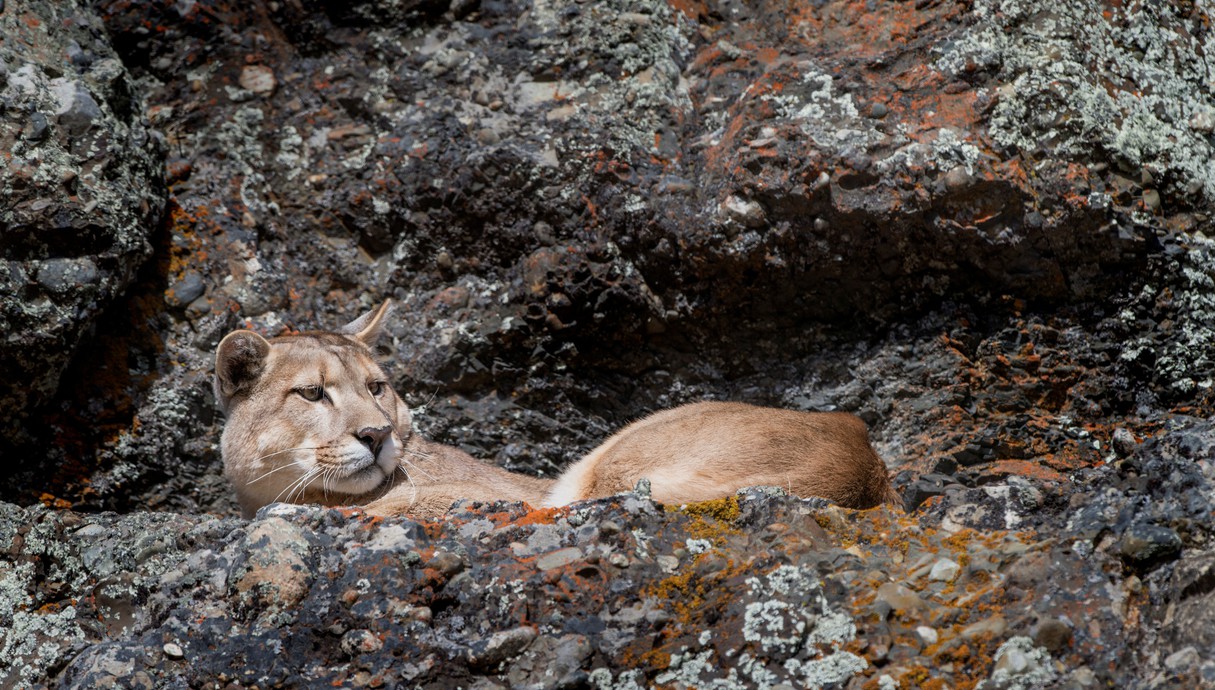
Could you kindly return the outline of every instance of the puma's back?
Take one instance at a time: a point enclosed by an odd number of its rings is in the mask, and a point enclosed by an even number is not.
[[[720,498],[746,486],[767,485],[780,486],[795,495],[821,497],[850,508],[869,508],[884,502],[901,505],[901,500],[889,484],[886,468],[869,444],[865,423],[853,415],[842,413],[815,413],[760,407],[740,403],[702,402],[663,411],[627,426],[570,468],[559,479],[546,501],[551,506],[628,491],[640,478],[650,479],[654,500],[676,504]]]

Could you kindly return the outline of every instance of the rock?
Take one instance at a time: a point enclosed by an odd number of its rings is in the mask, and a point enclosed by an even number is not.
[[[949,582],[954,580],[959,574],[961,567],[958,563],[949,559],[939,559],[933,566],[929,574],[929,579],[935,581]]]
[[[538,636],[534,627],[520,627],[495,633],[487,639],[475,643],[468,653],[468,663],[474,667],[492,670],[502,663],[520,654]]]
[[[1174,560],[1181,554],[1182,542],[1176,532],[1166,527],[1147,524],[1138,524],[1133,526],[1124,533],[1120,542],[1120,554],[1124,562],[1129,566],[1140,571],[1147,570],[1164,562]]]
[[[343,636],[340,643],[342,651],[349,656],[356,657],[362,654],[379,651],[383,646],[383,642],[374,634],[367,630],[359,629],[347,631]]]
[[[446,3],[65,3],[36,1],[0,14],[7,42],[0,51],[0,194],[0,311],[4,478],[0,497],[29,507],[0,507],[2,676],[19,686],[368,686],[461,684],[470,687],[954,686],[986,678],[987,687],[1200,687],[1213,667],[1185,651],[1212,647],[1210,561],[1215,356],[1210,346],[1215,247],[1204,235],[1212,213],[1208,27],[1193,3],[1053,4],[1047,16],[1026,2],[874,3],[862,13],[831,3]],[[271,335],[344,323],[389,295],[400,304],[382,355],[421,432],[507,467],[551,477],[630,421],[686,401],[717,398],[859,415],[911,510],[842,511],[822,500],[747,490],[704,513],[629,494],[555,511],[462,502],[440,521],[373,520],[356,512],[278,505],[249,522],[204,517],[237,514],[216,446],[222,424],[208,382],[216,343],[238,326]],[[168,168],[143,116],[163,132],[174,158]]]
[[[1042,687],[1055,679],[1057,675],[1051,664],[1050,655],[1039,648],[1034,647],[1032,641],[1024,637],[1014,637],[1001,645],[996,654],[996,662],[991,677],[981,685],[986,688],[1010,690],[1014,688],[1027,690],[1037,687]]]
[[[0,119],[0,141],[8,159],[0,169],[0,222],[5,238],[0,254],[5,270],[37,275],[36,282],[0,283],[0,378],[0,404],[9,412],[2,423],[0,448],[20,466],[22,444],[34,438],[22,422],[56,395],[63,372],[83,336],[95,325],[98,315],[125,291],[151,250],[148,240],[157,225],[165,202],[162,147],[140,118],[139,95],[108,41],[99,17],[88,4],[67,0],[58,3],[36,2],[23,7],[20,22],[10,13],[3,18],[9,38],[0,48],[0,63],[6,65],[6,77],[0,80],[0,100],[11,116]]]
[[[429,562],[428,566],[436,569],[446,578],[451,578],[464,570],[466,566],[464,559],[458,554],[451,552],[444,551],[436,554]]]
[[[1070,645],[1072,638],[1071,627],[1059,619],[1050,618],[1039,623],[1034,632],[1033,640],[1035,645],[1043,648],[1052,653],[1059,653],[1065,650]]]
[[[269,95],[275,90],[277,83],[273,70],[269,67],[262,65],[247,65],[241,71],[239,78],[239,83],[242,88],[259,95]]]
[[[536,566],[542,570],[549,570],[565,566],[582,558],[582,551],[576,547],[569,547],[548,553],[536,559]]]

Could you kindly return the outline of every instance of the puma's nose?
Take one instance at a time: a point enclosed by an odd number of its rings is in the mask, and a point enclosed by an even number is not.
[[[355,434],[358,439],[371,450],[374,456],[378,454],[392,431],[392,426],[385,426],[381,427],[366,427],[360,430]]]

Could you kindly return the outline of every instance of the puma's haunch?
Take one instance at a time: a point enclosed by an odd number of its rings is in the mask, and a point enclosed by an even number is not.
[[[643,476],[651,481],[653,499],[661,503],[680,504],[716,499],[746,486],[779,486],[798,496],[821,497],[850,508],[870,508],[885,502],[901,507],[902,500],[889,484],[886,467],[869,444],[866,425],[856,416],[844,413],[816,413],[761,407],[733,402],[700,402],[662,411],[627,426],[563,472],[546,499],[545,505],[556,506],[587,497],[606,496],[631,489]]]

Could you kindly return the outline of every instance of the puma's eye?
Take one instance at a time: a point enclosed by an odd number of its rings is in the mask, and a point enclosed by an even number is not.
[[[386,389],[385,383],[381,381],[373,381],[368,384],[368,390],[373,396],[378,397],[384,393]]]
[[[305,399],[311,402],[316,402],[321,400],[324,396],[324,389],[320,386],[306,386],[306,387],[295,388],[295,392]]]

